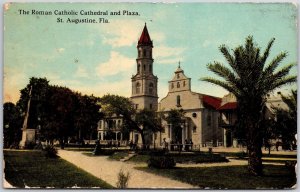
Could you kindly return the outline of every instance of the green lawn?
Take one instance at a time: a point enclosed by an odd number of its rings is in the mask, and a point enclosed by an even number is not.
[[[109,188],[113,188],[112,186],[99,179],[79,168],[68,162],[64,160],[59,158],[51,159],[45,157],[41,151],[6,151],[5,149],[4,153],[5,167],[4,171],[6,180],[15,187],[22,188],[26,186],[33,187],[43,187],[66,188],[76,186],[86,188],[94,187],[98,187],[107,189]]]
[[[137,169],[157,174],[158,175],[166,176],[174,179],[189,183],[193,185],[199,186],[199,188],[224,189],[278,189],[290,188],[296,183],[296,179],[295,175],[284,166],[266,165],[265,164],[264,169],[265,176],[256,177],[248,174],[247,166],[232,166],[210,167],[185,168],[163,169],[137,168]]]
[[[294,154],[272,154],[272,153],[269,155],[264,153],[263,156],[264,157],[282,158],[297,158],[297,154],[293,155]],[[219,154],[226,156],[234,157],[238,157],[242,156],[242,152],[213,152]],[[205,152],[203,153],[207,153],[209,152]],[[247,157],[247,154],[246,155]]]
[[[116,152],[109,156],[109,159],[114,160],[120,161],[122,159],[126,158],[128,155],[128,151],[120,151]]]
[[[205,163],[224,162],[228,162],[228,160],[224,157],[218,154],[212,154],[204,153],[200,152],[202,153],[180,153],[182,154],[176,153],[172,153],[166,154],[169,156],[173,158],[174,158],[175,162],[178,163]],[[150,158],[151,155],[150,154],[142,153],[131,158],[129,161],[136,162],[142,162],[146,163]],[[154,156],[161,156],[161,154],[157,154]]]

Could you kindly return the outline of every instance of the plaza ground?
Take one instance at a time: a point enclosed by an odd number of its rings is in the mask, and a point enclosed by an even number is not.
[[[108,158],[108,156],[97,156],[87,155],[92,150],[84,150],[78,149],[78,151],[63,150],[59,150],[58,154],[63,159],[71,163],[94,176],[103,180],[107,183],[115,187],[118,180],[118,174],[122,169],[124,173],[129,172],[130,176],[128,188],[172,188],[184,189],[199,188],[199,180],[195,179],[194,183],[181,177],[190,177],[187,175],[182,175],[188,173],[192,177],[198,177],[200,173],[209,173],[206,175],[202,175],[205,181],[213,182],[211,180],[216,178],[209,174],[216,172],[216,173],[220,173],[225,170],[229,171],[233,170],[232,174],[236,174],[241,171],[246,170],[247,160],[243,159],[238,159],[230,154],[236,154],[244,150],[237,148],[227,148],[219,147],[217,148],[213,148],[213,152],[223,154],[227,154],[226,157],[231,161],[227,162],[216,163],[184,164],[176,163],[176,169],[170,170],[149,170],[146,163],[138,163],[127,161],[126,162],[120,161],[115,161]],[[268,160],[271,162],[265,161],[264,164],[268,173],[273,174],[280,168],[280,171],[285,170],[281,173],[286,173],[284,166],[284,162],[287,160],[296,160],[297,151],[271,151],[271,156],[267,156],[268,151],[264,151],[264,160]],[[274,186],[281,180],[284,182],[286,178],[281,179],[277,174],[276,176],[266,178],[271,186],[275,180]],[[220,187],[225,188],[229,188],[225,186],[231,186],[235,187],[237,185],[227,185],[228,182],[235,183],[230,180],[231,179],[241,180],[233,175],[228,176],[229,181]],[[209,148],[202,148],[201,151],[207,152]],[[254,178],[253,182],[261,182]],[[278,185],[281,187],[287,187],[280,184]],[[240,182],[244,182],[242,179]],[[178,174],[180,174],[178,179]]]
[[[170,177],[170,175],[164,174],[160,174],[168,170],[160,170],[152,172],[147,169],[147,163],[136,163],[128,161],[126,162],[109,160],[107,156],[90,156],[81,152],[77,151],[72,151],[60,150],[59,155],[66,160],[76,165],[94,175],[104,180],[111,185],[115,186],[117,181],[117,174],[121,169],[126,172],[129,172],[131,176],[128,187],[131,188],[182,188],[186,189],[191,188],[199,188],[199,186],[184,182],[178,180],[178,179]],[[230,154],[235,154],[245,150],[238,148],[226,148],[221,147],[217,148],[213,148],[213,152],[224,154],[228,153],[230,162],[212,163],[188,164],[183,164],[177,163],[175,167],[184,169],[188,168],[192,168],[199,169],[204,168],[229,167],[235,168],[238,166],[247,166],[247,160],[243,159],[238,159],[234,157],[230,157]],[[296,151],[272,151],[270,155],[275,155],[276,158],[268,157],[264,157],[265,160],[270,159],[283,160],[280,162],[273,161],[269,162],[264,162],[264,165],[277,166],[283,166],[285,160],[296,160]],[[201,151],[207,152],[209,148],[202,148]],[[263,150],[265,156],[267,156],[268,152]],[[272,177],[270,181],[272,183]]]

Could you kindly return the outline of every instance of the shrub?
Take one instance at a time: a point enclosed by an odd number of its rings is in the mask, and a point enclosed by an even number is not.
[[[45,156],[49,158],[56,158],[57,156],[57,152],[56,148],[52,145],[47,145],[44,150],[45,152]]]
[[[296,167],[297,161],[285,161],[285,166],[291,173],[296,174],[297,167],[296,169]]]
[[[122,159],[126,158],[128,155],[128,153],[126,152],[116,152],[109,156],[109,159],[111,159],[119,161]]]
[[[129,172],[126,173],[126,175],[122,169],[121,169],[118,174],[118,180],[116,184],[118,189],[119,188],[122,189],[127,188],[128,184],[128,183],[130,176]]]
[[[247,157],[247,153],[243,151],[242,151],[238,153],[237,152],[237,156],[239,159],[243,159]]]
[[[167,156],[152,156],[148,161],[148,167],[152,167],[162,169],[167,169],[175,167],[176,163],[175,164],[174,158]]]
[[[35,149],[33,148],[37,145],[33,142],[28,142],[30,143],[26,143],[24,148],[27,149]]]

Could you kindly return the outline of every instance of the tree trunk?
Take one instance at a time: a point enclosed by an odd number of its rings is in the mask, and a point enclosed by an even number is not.
[[[145,149],[146,146],[144,134],[142,129],[140,132],[140,133],[142,141],[142,149]]]
[[[248,158],[249,156],[248,163],[248,169],[250,173],[256,176],[262,175],[263,173],[262,159],[262,155],[261,146],[255,145],[257,144],[251,144],[253,145],[248,145]]]
[[[262,155],[263,139],[264,115],[263,110],[264,102],[260,97],[248,96],[244,98],[240,98],[238,102],[239,104],[238,113],[239,123],[245,130],[247,143],[248,159],[248,170],[250,174],[257,176],[263,175]]]
[[[60,143],[61,149],[64,149],[64,145],[65,147],[64,142],[64,138],[60,138]]]
[[[256,122],[251,122],[251,120],[246,122],[248,122],[248,136],[247,138],[248,142],[247,146],[248,152],[248,171],[252,174],[256,176],[259,176],[263,174],[262,155],[262,150],[263,142],[261,130],[263,128],[259,125],[261,124]]]

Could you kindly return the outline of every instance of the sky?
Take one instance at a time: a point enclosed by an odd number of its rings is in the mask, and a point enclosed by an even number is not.
[[[49,80],[51,85],[65,86],[75,91],[90,95],[101,96],[108,93],[131,97],[131,76],[136,74],[137,42],[146,22],[150,36],[153,41],[154,74],[158,77],[158,92],[159,100],[166,96],[168,92],[168,81],[172,79],[179,62],[186,75],[192,79],[192,91],[222,97],[229,92],[221,88],[198,79],[209,76],[216,77],[213,73],[208,71],[206,65],[214,61],[220,61],[226,65],[226,61],[218,49],[220,45],[225,44],[231,49],[244,44],[246,36],[252,35],[256,43],[264,50],[267,44],[273,37],[276,39],[267,63],[278,54],[283,51],[288,51],[288,56],[281,64],[297,63],[297,7],[290,3],[166,3],[13,3],[4,5],[4,102],[15,102],[20,98],[19,90],[23,89],[29,82],[29,77],[45,77]],[[54,15],[54,10],[81,11],[120,11],[126,10],[139,13],[139,15],[90,16]],[[97,19],[101,17],[108,19],[110,23],[66,23],[67,18]],[[19,9],[31,12],[32,10],[43,11],[51,11],[53,15],[46,15],[20,14]],[[297,84],[283,87],[282,92],[297,88]],[[290,71],[292,75],[297,75],[297,66]],[[57,17],[64,19],[65,23],[57,23]]]

